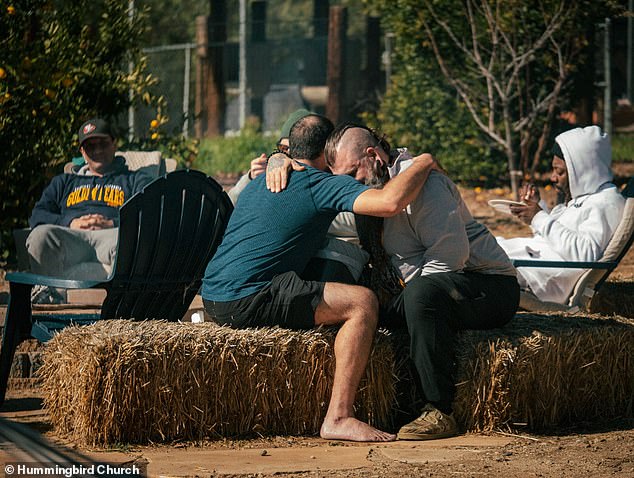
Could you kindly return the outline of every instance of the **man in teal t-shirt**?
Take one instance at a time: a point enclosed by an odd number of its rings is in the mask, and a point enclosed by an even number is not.
[[[224,302],[244,298],[262,289],[277,275],[291,271],[301,274],[309,260],[320,247],[332,220],[339,211],[352,210],[355,199],[368,188],[348,176],[334,176],[308,165],[303,171],[296,172],[287,189],[278,194],[272,194],[266,188],[265,176],[258,177],[243,192],[226,231],[226,237],[211,263],[203,287],[203,297],[210,300]],[[266,326],[270,320],[290,328],[310,328],[314,325],[312,313],[293,318],[287,322],[277,317],[268,318]],[[266,325],[251,316],[246,318],[252,322],[244,325]]]
[[[293,329],[305,329],[323,325],[341,325],[335,341],[336,368],[331,399],[320,433],[323,438],[359,441],[392,441],[396,436],[376,429],[354,418],[353,405],[358,385],[368,360],[378,320],[378,302],[371,290],[359,286],[301,280],[298,275],[323,242],[330,223],[339,212],[346,211],[375,216],[394,216],[415,197],[435,163],[430,155],[418,156],[408,171],[391,182],[382,190],[369,189],[348,176],[333,176],[327,172],[323,151],[326,140],[333,129],[332,122],[319,115],[309,115],[296,122],[290,130],[290,154],[305,168],[291,176],[286,190],[276,195],[277,187],[267,188],[264,174],[251,182],[240,195],[221,245],[206,270],[202,291],[205,308],[216,322],[238,328],[276,325]],[[286,156],[279,154],[270,157],[268,168],[282,167]]]

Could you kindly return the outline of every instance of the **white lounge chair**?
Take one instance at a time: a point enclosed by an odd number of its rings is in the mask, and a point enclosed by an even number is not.
[[[541,300],[529,291],[522,291],[520,298],[520,307],[525,310],[536,311],[568,311],[572,312],[582,309],[587,310],[592,298],[610,274],[618,265],[630,248],[634,239],[634,178],[630,178],[626,188],[621,192],[626,199],[626,203],[622,218],[601,259],[595,262],[546,261],[517,259],[512,261],[515,267],[541,267],[574,268],[588,269],[578,280],[566,304],[555,303]]]

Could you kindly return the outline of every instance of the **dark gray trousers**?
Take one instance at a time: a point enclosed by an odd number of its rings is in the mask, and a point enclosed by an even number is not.
[[[519,304],[519,286],[515,277],[465,272],[467,273],[435,273],[410,280],[402,293],[393,300],[385,314],[385,325],[397,327],[406,325],[410,338],[410,354],[419,375],[426,400],[445,413],[451,413],[451,407],[455,394],[454,374],[455,368],[454,338],[457,331],[467,329],[489,329],[504,326],[515,314]]]

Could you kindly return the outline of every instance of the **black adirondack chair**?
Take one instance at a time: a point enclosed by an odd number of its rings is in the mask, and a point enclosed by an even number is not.
[[[0,354],[0,406],[3,402],[15,349],[20,342],[32,336],[42,341],[48,340],[54,332],[72,323],[89,323],[99,319],[128,319],[132,320],[161,319],[176,321],[182,318],[199,289],[205,269],[221,241],[233,207],[227,195],[218,183],[201,172],[189,170],[179,170],[158,178],[128,200],[120,209],[119,238],[116,261],[112,274],[106,281],[86,281],[68,280],[22,272],[10,273],[5,277],[10,284],[10,296]],[[101,288],[108,291],[99,316],[70,316],[62,317],[33,315],[30,298],[32,287],[37,284],[69,289]]]

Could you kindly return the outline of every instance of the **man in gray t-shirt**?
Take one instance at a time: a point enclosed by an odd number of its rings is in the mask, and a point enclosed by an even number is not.
[[[406,287],[389,304],[385,313],[390,323],[406,324],[411,338],[410,354],[418,372],[427,402],[419,418],[401,428],[398,434],[399,439],[421,440],[448,437],[458,433],[458,428],[452,414],[452,403],[455,395],[453,347],[455,332],[462,329],[488,329],[504,325],[515,315],[519,301],[519,288],[513,266],[488,229],[473,219],[454,184],[443,174],[433,171],[415,199],[397,215],[384,219],[383,245]],[[361,182],[389,184],[411,167],[411,158],[404,150],[392,164],[389,153],[389,147],[368,128],[358,125],[346,124],[336,128],[326,144],[326,159],[334,175],[350,175]]]

